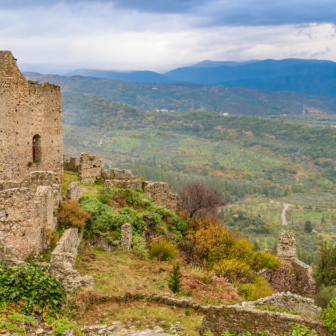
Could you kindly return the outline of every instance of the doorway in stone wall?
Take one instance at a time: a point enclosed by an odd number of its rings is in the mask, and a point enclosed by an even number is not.
[[[37,134],[35,136],[34,134],[32,145],[33,143],[33,162],[37,163],[40,162],[41,162],[42,158],[41,138],[41,136]]]

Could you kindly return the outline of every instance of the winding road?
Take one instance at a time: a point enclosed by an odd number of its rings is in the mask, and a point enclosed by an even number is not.
[[[288,204],[284,203],[283,206],[284,204],[284,208],[281,214],[282,224],[283,225],[288,225],[286,218],[286,212],[291,204]]]

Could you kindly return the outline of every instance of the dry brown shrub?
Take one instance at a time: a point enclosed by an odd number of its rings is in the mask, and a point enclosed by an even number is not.
[[[80,206],[77,201],[73,200],[69,200],[71,201],[63,201],[61,204],[61,209],[58,215],[58,220],[61,226],[65,228],[78,227],[83,227],[85,226],[86,218],[88,217],[88,213],[86,211],[82,210]]]

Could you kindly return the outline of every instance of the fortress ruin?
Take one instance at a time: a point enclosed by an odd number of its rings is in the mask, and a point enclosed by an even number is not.
[[[15,59],[10,51],[0,51],[0,180],[23,180],[28,173],[36,171],[52,171],[61,176],[63,169],[62,111],[61,106],[61,91],[59,86],[45,82],[41,85],[36,81],[27,80],[19,70]]]
[[[41,251],[46,248],[46,238],[49,232],[55,228],[57,223],[54,214],[58,208],[61,197],[61,176],[63,172],[63,153],[61,91],[59,86],[47,82],[40,84],[36,81],[27,80],[21,73],[17,66],[16,60],[10,51],[0,51],[0,242],[0,259],[9,262],[24,259],[30,255]]]

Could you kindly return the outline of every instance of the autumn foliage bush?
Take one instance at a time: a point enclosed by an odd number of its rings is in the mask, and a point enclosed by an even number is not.
[[[86,218],[88,217],[88,213],[82,209],[81,208],[77,201],[73,200],[69,200],[71,201],[63,201],[61,204],[61,210],[59,211],[58,218],[59,226],[64,229],[75,227],[79,228],[84,227],[86,222]]]
[[[193,218],[188,220],[189,228],[189,233],[187,237],[191,251],[192,259],[200,264],[202,264],[207,268],[214,271],[217,276],[221,276],[226,278],[233,282],[238,281],[254,271],[257,271],[264,268],[274,268],[280,266],[280,261],[273,255],[260,251],[254,251],[254,245],[248,239],[240,237],[237,233],[225,229],[224,224],[220,220],[212,218]]]
[[[230,284],[226,278],[214,276],[213,274],[209,274],[190,272],[184,276],[182,285],[185,292],[189,292],[193,294],[193,299],[201,304],[208,303],[216,304],[225,303],[229,303],[233,301],[241,301],[241,296],[237,292],[237,288]]]

